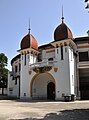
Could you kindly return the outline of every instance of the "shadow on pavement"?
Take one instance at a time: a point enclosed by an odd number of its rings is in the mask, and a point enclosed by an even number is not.
[[[10,97],[6,95],[1,95],[0,93],[0,100],[17,100],[17,98],[15,97]]]
[[[46,100],[42,99],[37,99],[39,100],[34,99],[30,100],[32,99],[20,99],[16,97],[13,97],[5,95],[0,95],[0,100],[11,100],[17,102],[29,102],[27,103],[31,102],[30,103],[43,102],[55,102],[53,101],[57,102],[57,99],[56,101],[54,100],[50,100],[46,99],[48,100],[44,99]],[[60,101],[63,102],[65,101]]]
[[[10,119],[13,120],[89,120],[89,109],[76,109],[72,110],[66,110],[55,113],[54,113],[45,114],[47,115],[43,117],[45,118],[31,118],[17,119]]]

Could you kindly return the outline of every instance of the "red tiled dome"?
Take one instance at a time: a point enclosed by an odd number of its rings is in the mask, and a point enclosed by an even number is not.
[[[55,29],[54,34],[54,40],[57,41],[63,40],[68,38],[73,39],[73,36],[71,30],[68,28],[64,22],[63,22]]]
[[[33,35],[29,34],[28,34],[22,39],[21,43],[20,47],[21,45],[21,49],[23,49],[30,48],[30,47],[34,49],[38,50],[38,44],[36,40]]]

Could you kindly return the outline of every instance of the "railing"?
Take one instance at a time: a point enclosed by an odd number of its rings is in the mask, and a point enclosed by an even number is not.
[[[53,67],[57,61],[55,60],[51,61],[47,61],[43,62],[38,62],[30,65],[30,69],[32,69],[42,67],[48,66],[49,67]]]

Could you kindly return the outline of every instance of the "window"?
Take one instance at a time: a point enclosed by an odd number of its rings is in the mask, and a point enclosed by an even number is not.
[[[63,60],[63,46],[61,46],[61,60]]]
[[[88,51],[84,52],[79,52],[79,62],[88,61],[89,61]]]
[[[22,55],[22,61],[23,59],[23,53]]]
[[[67,54],[67,47],[65,47],[65,51]]]
[[[59,49],[57,47],[57,55],[59,53]]]
[[[25,53],[24,65],[26,65],[26,55]]]
[[[15,72],[19,71],[18,70],[18,66],[15,66]]]
[[[29,53],[28,55],[28,60],[29,58]]]
[[[37,58],[38,62],[41,62],[42,60],[42,54],[38,54]]]

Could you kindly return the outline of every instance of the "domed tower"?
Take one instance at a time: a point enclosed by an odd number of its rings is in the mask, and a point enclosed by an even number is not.
[[[23,63],[24,65],[28,64],[32,64],[36,62],[38,51],[38,43],[35,38],[31,33],[30,35],[30,27],[29,29],[29,33],[22,38],[20,45],[20,50],[17,51],[20,52],[22,57]]]
[[[52,45],[57,46],[55,47],[66,45],[68,44],[68,40],[72,40],[73,41],[74,40],[73,35],[71,31],[68,26],[64,23],[64,19],[63,14],[62,12],[62,16],[61,20],[62,18],[62,23],[58,25],[54,31],[54,42],[53,40]]]
[[[64,51],[65,47],[67,50],[68,46],[72,48],[75,46],[74,42],[73,41],[74,39],[71,31],[68,26],[64,23],[63,10],[62,12],[62,16],[61,20],[62,18],[62,23],[58,25],[54,31],[54,40],[51,44],[55,47],[57,53],[58,51],[59,48],[59,53],[61,53],[61,57],[60,55],[61,59],[64,59],[64,56],[65,52],[64,54],[65,49]],[[58,56],[56,53],[57,56],[55,57],[59,57]]]
[[[30,93],[27,91],[30,91],[29,82],[28,80],[30,80],[29,76],[30,76],[29,70],[30,66],[30,64],[33,64],[37,62],[37,57],[39,52],[38,51],[38,44],[35,38],[31,33],[30,35],[30,27],[29,29],[29,33],[22,38],[20,45],[20,50],[17,51],[21,54],[21,63],[20,61],[21,65],[20,80],[21,78],[20,83],[20,96],[21,98],[24,97],[30,96]],[[28,89],[26,89],[27,86]]]
[[[61,95],[70,95],[75,93],[74,90],[75,89],[74,86],[74,80],[76,79],[75,76],[75,70],[76,70],[74,51],[76,50],[76,46],[74,42],[73,41],[73,36],[71,31],[64,22],[64,18],[62,15],[62,23],[59,25],[57,27],[54,31],[54,40],[51,44],[55,47],[55,61],[56,59],[57,63],[55,63],[56,69],[58,69],[58,72],[56,73],[58,77],[57,79],[56,77],[56,83],[58,86],[59,87],[55,89],[57,89],[61,92],[59,93],[57,93],[56,96],[58,99],[60,96]]]

